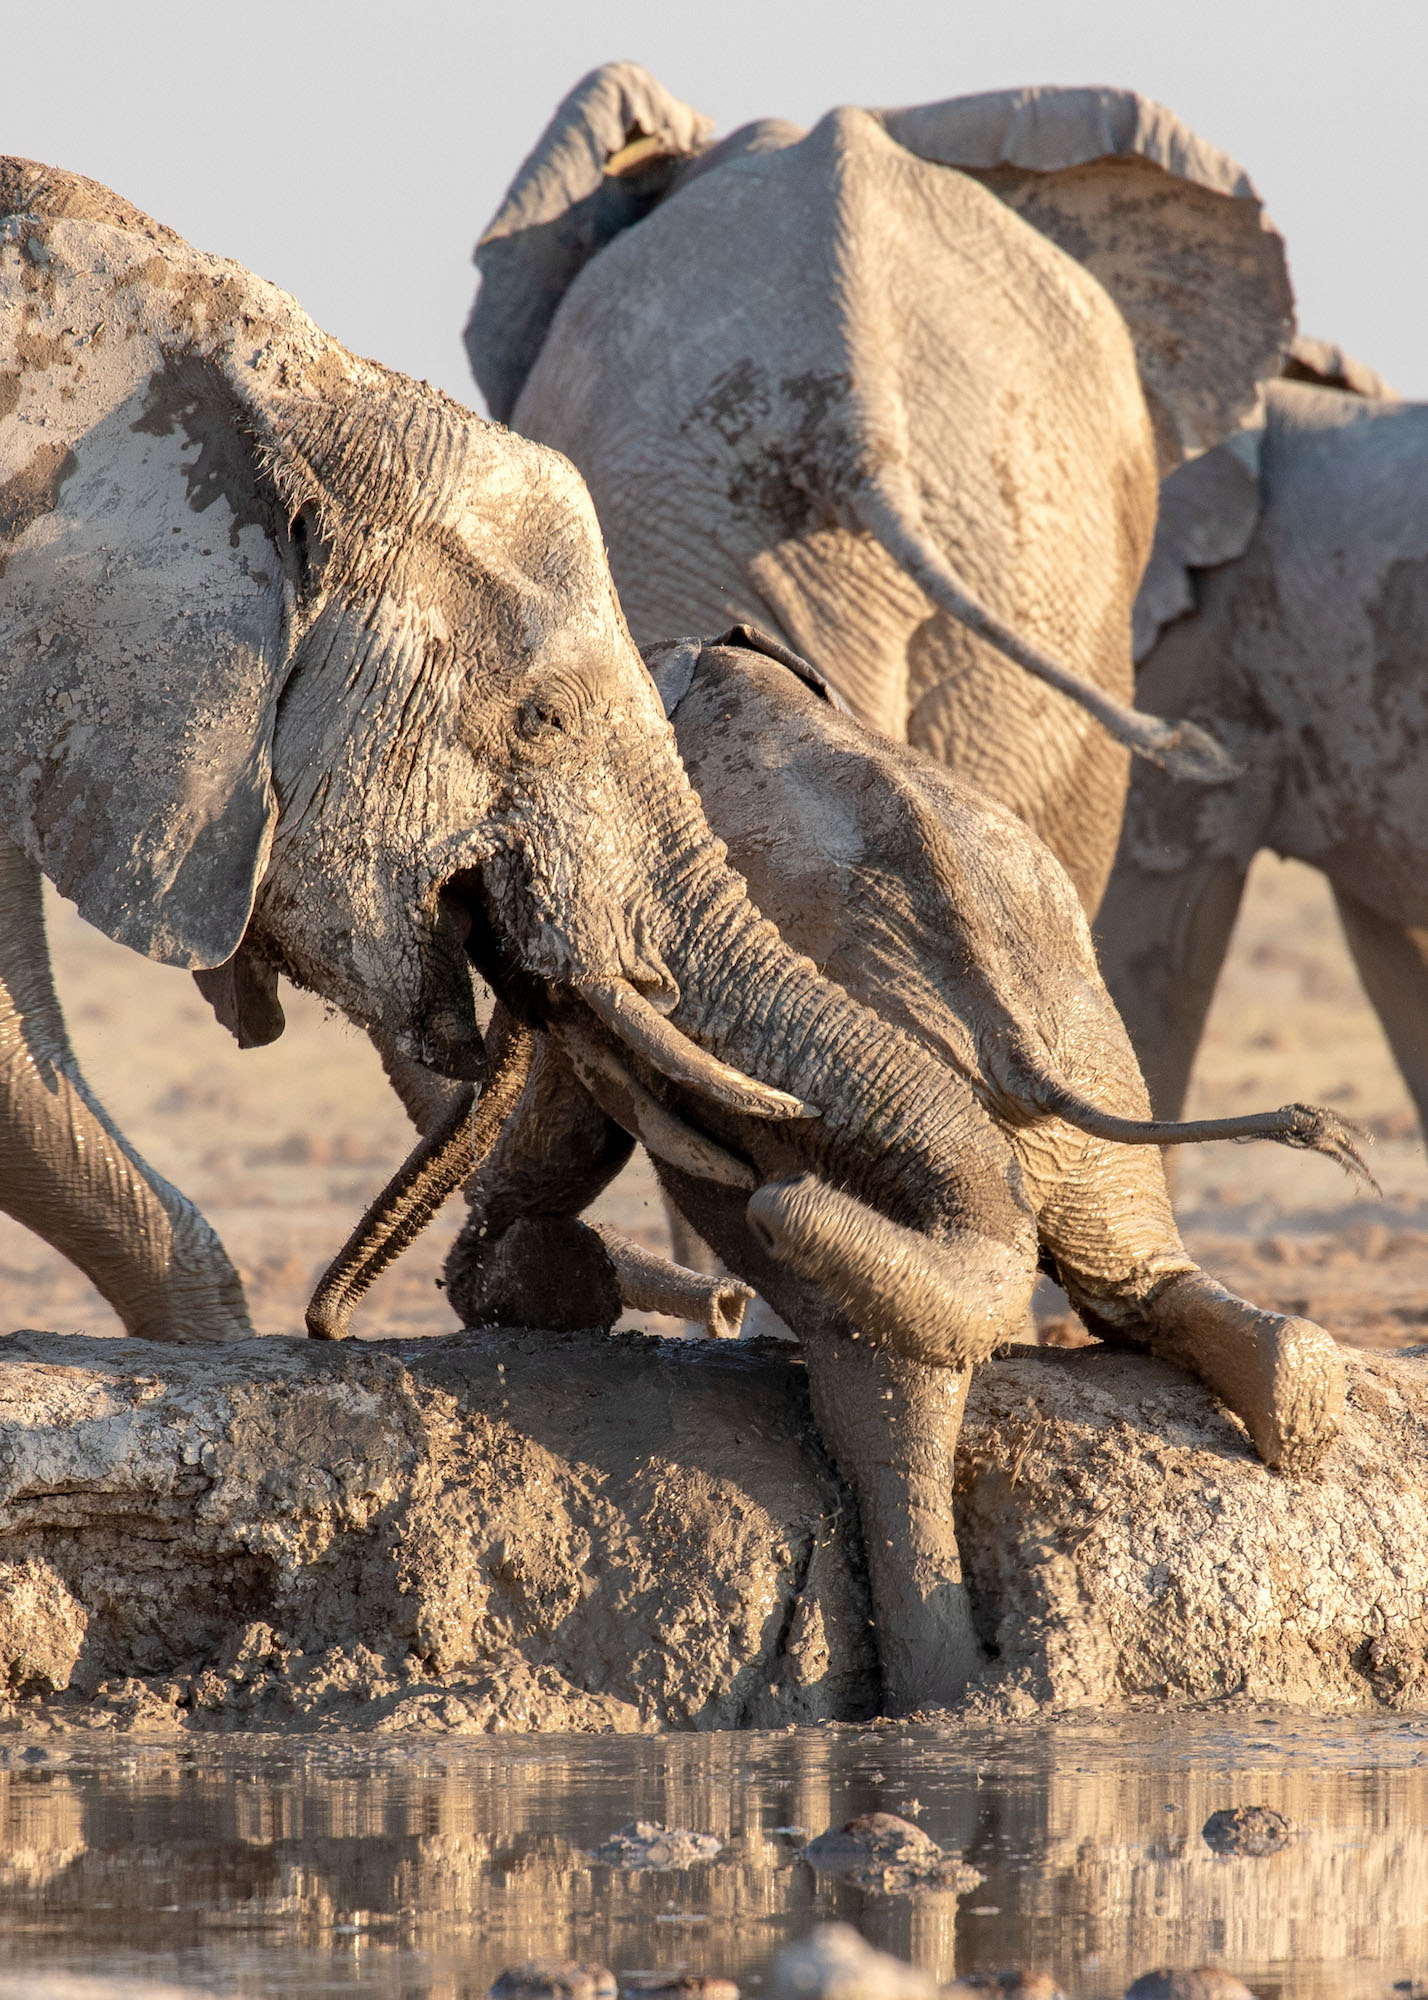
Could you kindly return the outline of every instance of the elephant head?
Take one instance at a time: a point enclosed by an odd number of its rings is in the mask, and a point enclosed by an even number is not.
[[[530,900],[520,937],[534,971],[669,1006],[673,981],[618,873],[602,902],[589,892],[590,867],[569,862],[582,837],[619,845],[634,875],[644,847],[708,843],[653,686],[627,634],[580,476],[559,456],[481,421],[438,393],[344,352],[275,287],[191,247],[101,187],[29,162],[0,163],[0,712],[0,828],[108,935],[160,961],[198,969],[221,1015],[246,1043],[281,1032],[276,969],[322,994],[397,1050],[455,1074],[474,1074],[482,1061],[465,940],[471,915],[446,885],[489,863],[493,881],[520,878]],[[618,803],[599,757],[627,745],[627,791]],[[571,838],[563,847],[534,831],[564,818]]]

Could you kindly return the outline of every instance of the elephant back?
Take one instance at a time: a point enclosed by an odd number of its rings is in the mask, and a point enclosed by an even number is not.
[[[1035,87],[992,92],[877,114],[892,137],[916,154],[973,176],[1090,271],[1112,296],[1130,330],[1155,433],[1161,473],[1221,441],[1253,406],[1259,381],[1278,374],[1293,335],[1293,300],[1284,247],[1249,176],[1236,162],[1199,137],[1171,111],[1131,90]]]

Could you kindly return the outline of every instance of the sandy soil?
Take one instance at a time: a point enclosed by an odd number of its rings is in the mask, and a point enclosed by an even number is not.
[[[1267,1146],[1209,1146],[1181,1154],[1179,1208],[1188,1243],[1207,1267],[1256,1301],[1306,1313],[1353,1343],[1384,1348],[1423,1340],[1428,1322],[1428,1165],[1408,1097],[1352,970],[1322,878],[1300,865],[1262,856],[1256,865],[1199,1064],[1190,1114],[1243,1111],[1302,1098],[1332,1103],[1374,1134],[1369,1156],[1384,1199],[1359,1192],[1329,1163]],[[112,1114],[150,1161],[198,1201],[220,1232],[245,1281],[256,1327],[267,1332],[298,1332],[313,1280],[410,1145],[413,1135],[366,1041],[307,997],[287,992],[288,1032],[270,1049],[239,1053],[185,974],[149,964],[85,927],[66,903],[50,897],[50,926],[59,987],[80,1061]],[[8,1218],[0,1217],[0,1325],[117,1333],[115,1317],[76,1270]],[[360,1318],[366,1333],[447,1332],[455,1322],[434,1283],[461,1215],[454,1203],[423,1242],[375,1288]],[[659,1249],[668,1247],[659,1196],[639,1155],[599,1204],[598,1214]],[[1042,1314],[1054,1323],[1059,1306],[1048,1293]]]

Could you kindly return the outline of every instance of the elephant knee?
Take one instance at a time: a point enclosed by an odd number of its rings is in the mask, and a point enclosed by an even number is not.
[[[539,1216],[518,1219],[497,1237],[481,1236],[474,1221],[467,1223],[448,1256],[444,1274],[448,1299],[464,1326],[520,1325],[558,1331],[612,1327],[621,1315],[621,1297],[614,1261],[597,1233],[574,1218]]]

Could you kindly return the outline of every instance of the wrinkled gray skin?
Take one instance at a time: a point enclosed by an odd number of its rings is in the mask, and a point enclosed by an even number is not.
[[[574,1023],[677,1077],[692,1100],[799,1127],[799,1158],[916,1221],[955,1210],[960,1112],[947,1106],[942,1067],[820,977],[751,906],[688,785],[660,699],[622,620],[587,492],[569,463],[336,346],[287,297],[234,265],[200,254],[102,188],[42,166],[0,163],[0,833],[0,1002],[7,1012],[0,1106],[0,1202],[92,1276],[132,1332],[154,1338],[222,1338],[246,1327],[238,1279],[201,1217],[126,1147],[82,1085],[53,993],[38,906],[42,870],[107,934],[164,962],[194,967],[220,1016],[246,1045],[280,1033],[279,969],[365,1026],[410,1086],[482,1068],[466,938],[535,1015]],[[907,1231],[889,1238],[917,1263]]]
[[[1342,1369],[1331,1339],[1311,1323],[1256,1310],[1199,1272],[1176,1234],[1153,1128],[1130,1129],[1148,1110],[1134,1056],[1098,974],[1085,919],[1066,872],[1018,819],[919,754],[871,737],[776,662],[748,651],[685,642],[658,655],[655,673],[672,707],[678,745],[712,824],[779,930],[888,1024],[897,1038],[876,1089],[895,1110],[876,1154],[845,1154],[843,1179],[830,1186],[824,1126],[716,1114],[614,1049],[575,1011],[556,1012],[527,1094],[471,1191],[472,1212],[447,1266],[448,1296],[466,1323],[551,1323],[565,1275],[565,1312],[588,1318],[607,1267],[600,1243],[574,1219],[642,1138],[678,1211],[793,1327],[803,1343],[819,1427],[859,1499],[889,1710],[954,1699],[980,1663],[964,1597],[951,1513],[952,1463],[970,1366],[1019,1329],[1041,1258],[1095,1332],[1191,1366],[1240,1414],[1268,1462],[1307,1468],[1334,1435],[1343,1398]],[[915,1109],[951,1139],[947,1179],[916,1194],[900,1164]],[[904,1087],[904,1065],[941,1064],[933,1102]],[[923,1236],[910,1240],[868,1214],[874,1208]]]
[[[1124,706],[1131,693],[1130,608],[1153,535],[1157,475],[1222,439],[1254,402],[1257,379],[1277,374],[1292,324],[1283,249],[1244,173],[1160,107],[1123,90],[1008,91],[891,112],[833,111],[810,132],[765,119],[712,146],[709,124],[632,63],[597,69],[562,104],[478,245],[481,286],[465,337],[492,413],[571,456],[589,481],[632,632],[640,643],[746,621],[768,628],[822,670],[866,724],[919,745],[1014,809],[1048,841],[1094,909],[1116,850],[1130,744],[1201,775],[1224,766]],[[1075,701],[1044,683],[1060,669],[1081,692]]]
[[[1245,768],[1241,779],[1210,794],[1170,790],[1151,770],[1136,771],[1119,856],[1097,927],[1105,973],[1137,1050],[1158,1116],[1178,1114],[1252,858],[1261,847],[1308,862],[1328,876],[1351,951],[1426,1129],[1428,1123],[1428,405],[1399,402],[1373,373],[1319,342],[1297,342],[1289,378],[1269,387],[1265,424],[1176,474],[1166,485],[1162,524],[1138,609],[1142,691],[1205,722]]]

